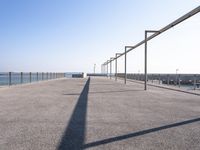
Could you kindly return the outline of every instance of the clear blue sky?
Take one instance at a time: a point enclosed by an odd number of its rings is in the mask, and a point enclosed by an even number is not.
[[[134,45],[138,42],[144,39],[144,29],[159,29],[198,6],[200,3],[198,0],[140,0],[0,0],[0,50],[1,54],[0,63],[0,71],[66,71],[64,72],[76,71],[93,72],[93,63],[97,63],[97,71],[100,71],[100,65],[117,52],[124,52],[124,45]],[[149,72],[175,72],[175,68],[179,68],[180,72],[196,73],[200,73],[199,64],[200,54],[199,50],[200,20],[200,13],[185,22],[153,40],[149,44]],[[128,72],[143,72],[143,56],[144,48],[143,46],[128,54]],[[123,57],[119,62],[119,71],[123,71]]]

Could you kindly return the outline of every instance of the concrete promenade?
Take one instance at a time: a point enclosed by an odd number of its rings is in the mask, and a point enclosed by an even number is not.
[[[125,85],[119,80],[118,82],[105,78],[93,77],[89,79],[59,79],[37,83],[0,88],[0,150],[52,150],[95,149],[100,150],[104,149],[115,150],[158,150],[162,149],[181,150],[200,150],[200,96],[154,87],[148,87],[148,91],[143,91],[143,85],[138,83],[130,82]]]

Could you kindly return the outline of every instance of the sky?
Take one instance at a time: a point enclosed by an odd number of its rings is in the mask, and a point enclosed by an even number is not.
[[[134,45],[143,40],[145,30],[158,30],[200,5],[199,0],[133,0],[16,0],[0,0],[0,72],[5,72],[9,71],[18,72],[48,72],[93,72],[94,63],[96,66],[96,71],[100,72],[102,63],[119,53],[124,52],[125,45]],[[199,47],[200,37],[200,13],[194,16],[148,42],[148,72],[153,73],[175,73],[176,69],[181,73],[200,73],[199,61],[200,51]],[[144,47],[143,45],[128,54],[127,59],[127,72],[141,73],[144,72]],[[124,58],[120,57],[118,63],[118,72],[124,72]],[[112,66],[114,73],[114,62]]]

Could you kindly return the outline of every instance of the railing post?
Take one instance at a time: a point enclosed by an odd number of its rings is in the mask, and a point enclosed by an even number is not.
[[[9,72],[9,86],[13,85],[12,84],[11,76],[11,72]]]
[[[169,85],[169,73],[167,76],[167,85]]]
[[[141,81],[143,79],[141,79],[142,77],[142,73],[139,73],[139,75],[138,80]]]
[[[21,85],[23,82],[23,73],[22,71],[20,77],[21,75]]]
[[[180,75],[179,73],[178,79],[179,89],[180,87]]]
[[[196,90],[196,75],[194,75],[194,90]]]
[[[30,84],[31,82],[31,77],[32,79],[31,75],[31,71],[29,74],[30,80]]]
[[[37,82],[39,80],[38,73],[37,71]]]
[[[176,72],[175,81],[175,86],[179,85],[178,84],[178,76]]]
[[[159,85],[160,83],[160,73],[159,75]]]

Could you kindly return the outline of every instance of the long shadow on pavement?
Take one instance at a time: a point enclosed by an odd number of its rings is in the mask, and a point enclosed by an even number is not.
[[[124,140],[135,137],[151,133],[156,132],[158,131],[167,129],[180,126],[183,125],[190,124],[195,122],[199,122],[200,120],[200,118],[196,118],[194,119],[188,120],[172,124],[162,126],[154,128],[144,130],[136,132],[135,132],[128,134],[115,137],[113,137],[105,139],[98,141],[93,142],[85,144],[83,147],[85,149],[101,145],[119,141]]]
[[[106,95],[106,93],[110,94],[113,93],[117,93],[130,92],[141,92],[139,91],[143,92],[145,90],[120,90],[116,91],[98,91],[90,92],[90,94],[98,94],[99,93],[100,94],[105,93]],[[67,94],[62,94],[65,95],[81,95],[78,93],[69,93]]]
[[[73,113],[71,117],[68,125],[59,144],[57,148],[59,150],[72,150],[81,149],[84,143],[85,133],[86,123],[87,107],[88,95],[89,89],[90,79],[89,77],[82,91],[75,107]]]
[[[85,144],[85,136],[86,122],[87,108],[88,94],[89,90],[90,78],[88,78],[83,90],[81,93],[72,115],[70,119],[69,123],[57,148],[59,150],[77,150],[90,148],[94,147],[119,141],[124,140],[131,138],[148,134],[167,129],[184,125],[193,123],[198,122],[200,121],[200,118],[197,118],[184,121],[166,125],[154,128],[147,129],[127,134],[109,138]]]

